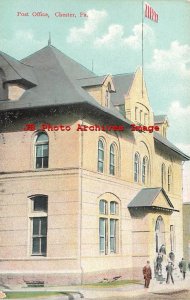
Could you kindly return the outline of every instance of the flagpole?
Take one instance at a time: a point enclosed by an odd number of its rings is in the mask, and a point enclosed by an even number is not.
[[[143,85],[144,69],[144,1],[142,1],[142,51],[141,55],[142,61],[142,88],[141,86],[142,90],[142,99],[143,97]]]

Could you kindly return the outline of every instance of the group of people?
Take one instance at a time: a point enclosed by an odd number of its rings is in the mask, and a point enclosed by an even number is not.
[[[150,265],[150,261],[147,261],[147,263],[144,267],[143,270],[143,274],[145,282],[144,286],[147,288],[149,287],[150,281],[152,278],[152,271]],[[174,284],[173,273],[174,268],[174,264],[170,259],[166,267],[167,276],[166,281],[167,284],[170,283],[170,278],[173,284]],[[183,257],[182,259],[179,263],[179,266],[178,264],[181,274],[182,272],[183,279],[185,279],[186,275],[187,267],[187,263]],[[161,265],[161,259],[158,259],[159,264],[158,265],[160,271]],[[190,262],[188,265],[189,271],[190,269]]]

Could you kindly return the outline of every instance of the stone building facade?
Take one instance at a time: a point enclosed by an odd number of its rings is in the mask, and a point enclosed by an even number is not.
[[[1,124],[0,145],[0,281],[5,284],[26,284],[33,281],[42,281],[45,285],[60,284],[74,284],[97,281],[118,276],[125,278],[137,278],[142,276],[142,266],[148,258],[152,263],[164,244],[167,256],[171,251],[175,253],[176,259],[180,259],[183,252],[182,195],[182,161],[189,160],[188,156],[167,140],[168,119],[165,115],[154,116],[150,105],[146,87],[144,81],[142,93],[142,74],[140,69],[130,74],[98,76],[50,45],[19,61],[1,52],[0,59],[0,120]],[[156,124],[160,128],[159,132],[131,131],[131,123],[138,125],[152,126]]]

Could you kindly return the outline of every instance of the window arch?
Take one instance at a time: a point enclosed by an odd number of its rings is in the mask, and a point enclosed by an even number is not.
[[[171,192],[172,176],[172,172],[171,167],[170,165],[168,168],[168,191]]]
[[[134,180],[135,182],[139,182],[139,178],[140,164],[140,156],[138,152],[136,152],[134,158]]]
[[[113,142],[110,146],[110,161],[109,168],[109,172],[111,175],[115,175],[116,173],[116,147],[114,143]]]
[[[161,167],[161,180],[162,188],[165,188],[166,178],[166,170],[164,162]]]
[[[40,132],[36,135],[35,142],[35,165],[36,169],[43,168],[48,168],[49,154],[49,140],[48,135],[44,132]]]
[[[102,139],[99,139],[98,144],[98,172],[99,172],[103,173],[104,171],[104,143]]]
[[[148,182],[148,166],[149,168],[148,163],[148,157],[146,156],[143,157],[142,166],[142,183],[145,184]]]

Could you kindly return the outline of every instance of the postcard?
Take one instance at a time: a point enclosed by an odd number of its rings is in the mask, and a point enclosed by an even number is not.
[[[190,37],[189,33],[190,17],[190,0],[152,0],[148,2],[137,0],[71,0],[16,0],[1,1],[0,6],[0,290],[0,298],[21,298],[26,291],[26,298],[40,296],[50,299],[79,299],[121,299],[160,299],[174,297],[190,299],[189,285],[190,279],[190,146],[189,138],[190,118]]]

